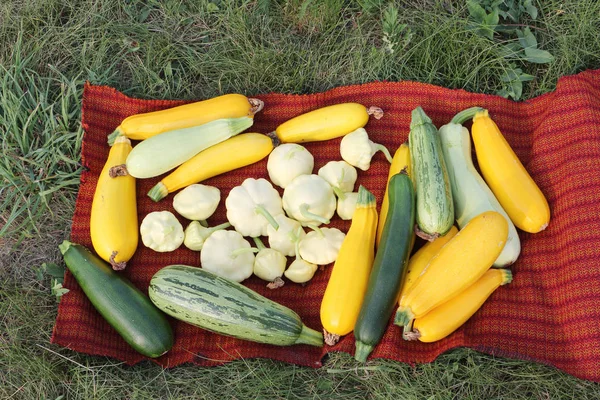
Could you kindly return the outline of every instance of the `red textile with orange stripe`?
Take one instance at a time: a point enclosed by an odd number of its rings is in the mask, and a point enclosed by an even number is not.
[[[497,290],[478,312],[460,329],[444,340],[431,344],[403,341],[399,329],[392,324],[370,357],[418,363],[431,361],[448,349],[463,346],[496,355],[532,360],[555,366],[580,378],[600,381],[600,270],[597,266],[600,221],[600,69],[560,79],[555,91],[524,102],[515,102],[495,96],[469,93],[415,82],[381,82],[342,87],[311,95],[266,94],[258,97],[265,102],[265,109],[257,115],[251,131],[267,133],[289,118],[319,107],[349,101],[381,107],[386,114],[379,120],[371,119],[366,127],[373,140],[387,146],[392,152],[407,138],[411,110],[420,104],[439,128],[460,110],[476,105],[487,108],[518,156],[548,199],[553,216],[546,231],[534,235],[521,232],[522,254],[513,268],[514,279],[512,283]],[[91,248],[88,222],[95,185],[108,153],[106,137],[126,116],[179,105],[182,101],[156,101],[130,98],[109,87],[85,85],[82,120],[85,131],[82,153],[83,171],[72,225],[71,240]],[[186,362],[207,366],[220,364],[237,358],[264,357],[319,368],[323,356],[330,351],[354,352],[354,339],[350,334],[333,347],[318,348],[302,345],[283,347],[263,345],[222,336],[170,319],[176,335],[176,342],[172,350],[154,362],[170,367]],[[51,341],[79,352],[108,356],[133,364],[145,359],[127,345],[93,308],[68,271],[64,286],[71,290],[61,300]],[[320,330],[319,307],[331,268],[325,266],[305,287],[289,282],[279,290],[268,290],[263,282],[254,277],[244,282],[247,286],[296,311],[307,326]],[[182,248],[170,253],[156,253],[141,245],[123,273],[145,292],[151,276],[162,267],[174,263],[199,265],[199,254]],[[248,177],[268,177],[264,161],[203,182],[220,188],[223,200],[209,223],[213,225],[225,222],[224,200],[230,190]],[[374,193],[380,206],[389,165],[379,152],[367,172],[359,171],[359,182]],[[137,181],[139,220],[153,210],[172,210],[172,195],[155,204],[145,194],[161,177]],[[339,138],[328,142],[310,143],[305,145],[315,158],[315,171],[330,160],[339,160]],[[332,225],[346,231],[350,223],[335,218]]]

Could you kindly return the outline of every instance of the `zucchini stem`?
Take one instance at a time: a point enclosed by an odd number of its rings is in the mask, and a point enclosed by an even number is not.
[[[396,313],[394,319],[394,324],[400,326],[406,327],[407,325],[411,330],[412,323],[414,319],[414,314],[410,308],[399,308]]]
[[[125,136],[124,135],[119,125],[113,132],[107,136],[107,141],[110,147],[111,146],[112,146],[117,138],[121,136]]]
[[[69,248],[74,244],[67,240],[65,240],[58,246],[61,253],[63,256]]]
[[[373,345],[366,344],[360,341],[356,341],[355,344],[356,349],[355,352],[355,359],[360,362],[366,362],[366,361],[368,357],[371,353],[373,349]]]
[[[323,335],[319,332],[308,327],[303,324],[300,334],[294,343],[299,344],[306,344],[321,347],[323,346]]]
[[[458,113],[452,118],[451,123],[455,124],[459,124],[461,125],[470,119],[471,119],[479,112],[485,110],[481,107],[475,106],[477,107],[474,107],[468,108]]]
[[[362,185],[359,186],[359,187],[357,199],[357,207],[359,206],[365,208],[371,206],[375,206],[376,204],[376,200],[374,195]]]
[[[149,190],[147,194],[153,201],[157,202],[159,201],[168,195],[168,190],[165,184],[161,181]]]
[[[259,204],[255,208],[255,212],[265,217],[269,223],[275,230],[279,230],[279,225],[272,215],[269,212],[264,206]]]

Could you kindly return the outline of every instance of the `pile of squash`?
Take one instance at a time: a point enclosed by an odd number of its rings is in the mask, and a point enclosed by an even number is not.
[[[397,148],[392,158],[387,149],[368,140],[364,128],[370,117],[381,118],[383,110],[354,103],[343,103],[317,109],[286,121],[269,134],[246,132],[253,124],[253,116],[263,108],[263,102],[235,93],[164,110],[127,117],[109,137],[110,152],[97,184],[91,210],[90,233],[94,251],[66,241],[61,246],[66,264],[99,312],[134,349],[149,357],[159,357],[173,345],[173,333],[163,313],[212,332],[275,345],[309,344],[317,346],[334,345],[340,337],[355,332],[355,359],[364,362],[380,341],[395,311],[393,329],[401,329],[403,339],[433,342],[446,337],[467,321],[497,288],[513,280],[509,267],[521,253],[518,229],[534,234],[546,228],[551,217],[547,201],[485,109],[478,107],[466,109],[438,129],[420,106],[412,111],[409,139]],[[138,249],[139,233],[136,204],[136,180],[154,177],[170,172],[147,193],[156,203],[173,192],[267,158],[280,144],[324,141],[343,136],[342,157],[355,160],[358,169],[366,169],[374,152],[381,150],[391,162],[385,194],[378,212],[374,195],[362,184],[355,195],[350,228],[341,242],[320,307],[323,334],[305,326],[295,312],[255,293],[237,281],[201,268],[182,265],[167,266],[154,275],[146,297],[119,273]],[[367,153],[356,155],[354,140],[363,140]],[[471,160],[471,138],[474,145],[481,176]],[[413,251],[417,236],[426,242],[417,251]],[[472,119],[471,133],[463,124]],[[202,238],[205,242],[217,228]],[[131,140],[140,141],[132,148]],[[149,330],[148,321],[156,327]]]

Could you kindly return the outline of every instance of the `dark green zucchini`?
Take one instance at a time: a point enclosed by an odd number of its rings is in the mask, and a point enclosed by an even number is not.
[[[67,267],[73,275],[85,294],[92,304],[101,315],[119,334],[130,346],[143,355],[152,358],[159,357],[171,349],[174,341],[172,329],[164,314],[152,303],[148,297],[123,276],[113,270],[106,262],[95,255],[82,245],[72,243],[65,240],[59,247]]]
[[[398,299],[412,246],[415,217],[415,198],[413,186],[411,179],[404,170],[391,178],[388,185],[389,207],[382,234],[369,279],[367,290],[354,330],[355,342],[355,359],[364,362],[383,336]]]

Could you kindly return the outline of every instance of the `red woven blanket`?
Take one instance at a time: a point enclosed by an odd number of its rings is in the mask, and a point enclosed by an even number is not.
[[[420,104],[438,127],[447,122],[460,110],[477,105],[487,108],[524,165],[548,199],[553,214],[549,227],[538,235],[521,232],[522,253],[512,268],[514,275],[513,283],[497,290],[471,319],[448,338],[432,344],[403,341],[400,328],[390,324],[384,337],[371,356],[413,363],[429,362],[448,349],[463,346],[494,355],[531,360],[555,366],[579,378],[600,381],[600,270],[598,266],[600,231],[600,69],[560,79],[555,91],[524,102],[514,102],[497,96],[476,94],[413,82],[381,82],[342,87],[310,95],[265,94],[257,97],[265,102],[265,109],[256,116],[252,131],[267,133],[289,118],[318,107],[349,101],[381,107],[386,114],[379,120],[371,119],[366,128],[373,140],[387,146],[392,152],[407,138],[411,110]],[[82,120],[85,131],[82,152],[83,172],[72,225],[71,240],[92,248],[89,232],[90,209],[97,178],[108,155],[107,135],[128,115],[176,106],[184,102],[132,99],[109,87],[85,85]],[[176,337],[174,348],[154,362],[169,368],[188,361],[205,366],[221,364],[239,358],[264,357],[319,368],[324,355],[332,351],[354,352],[354,338],[349,334],[335,346],[320,348],[303,345],[280,347],[253,343],[214,334],[170,318]],[[71,274],[67,272],[64,285],[70,290],[61,300],[51,342],[84,353],[109,356],[133,365],[145,358],[129,347],[95,310],[80,289]],[[320,331],[319,307],[331,268],[325,267],[305,286],[289,282],[278,290],[267,290],[264,282],[254,277],[244,282],[249,287],[297,312],[307,326]],[[152,274],[169,264],[199,265],[199,254],[183,247],[171,253],[156,253],[139,243],[140,247],[123,273],[145,292]],[[264,161],[203,182],[220,188],[223,201],[209,223],[213,225],[225,222],[224,200],[230,190],[248,177],[268,177]],[[378,152],[368,172],[359,171],[359,182],[374,193],[380,205],[389,167],[382,154]],[[155,204],[145,195],[158,178],[137,180],[139,221],[151,210],[172,210],[172,195]],[[315,159],[315,171],[328,161],[341,159],[339,151],[340,138],[326,142],[305,144]],[[335,218],[331,224],[347,232],[350,223]]]

